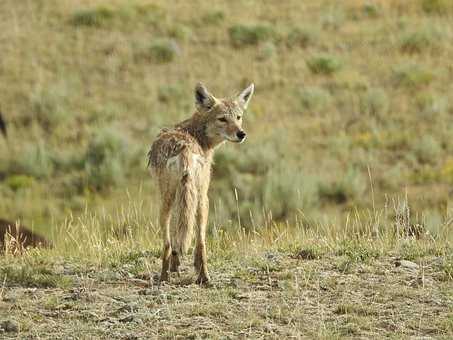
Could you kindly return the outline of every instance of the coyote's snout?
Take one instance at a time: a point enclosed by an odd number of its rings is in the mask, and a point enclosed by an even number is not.
[[[172,128],[162,130],[153,144],[149,153],[149,164],[153,173],[157,179],[161,195],[160,223],[163,237],[162,272],[161,277],[162,281],[168,280],[169,270],[179,272],[180,258],[187,250],[190,244],[195,224],[197,237],[194,255],[194,266],[198,275],[197,283],[204,283],[210,281],[207,266],[205,238],[209,204],[207,195],[210,179],[212,161],[214,149],[225,141],[240,143],[246,139],[246,134],[242,128],[242,116],[254,92],[254,84],[248,87],[236,97],[231,99],[217,99],[201,84],[196,84],[195,91],[196,112],[188,119],[176,125]],[[170,227],[172,207],[175,213],[175,223]]]

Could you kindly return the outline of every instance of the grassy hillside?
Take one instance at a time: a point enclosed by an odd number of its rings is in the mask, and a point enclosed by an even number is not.
[[[0,5],[0,111],[7,124],[8,138],[0,137],[0,218],[19,219],[54,241],[54,250],[36,250],[18,257],[8,254],[0,258],[0,332],[13,337],[69,337],[79,330],[81,338],[185,337],[284,337],[305,335],[316,338],[406,336],[453,337],[453,288],[452,228],[453,166],[453,82],[453,3],[448,0],[243,1],[1,0]],[[213,282],[209,290],[193,285],[189,258],[185,258],[183,275],[158,289],[160,239],[157,222],[158,195],[146,168],[146,153],[159,130],[189,116],[194,110],[193,87],[200,80],[217,96],[232,96],[253,81],[257,87],[243,122],[249,138],[245,144],[221,146],[216,155],[211,189],[208,250]]]
[[[155,201],[154,189],[145,168],[145,154],[157,131],[191,114],[193,110],[193,85],[201,80],[218,96],[233,95],[251,81],[256,83],[256,93],[245,121],[250,137],[245,145],[223,147],[217,156],[211,197],[217,223],[224,225],[237,221],[236,188],[242,224],[259,226],[270,220],[293,221],[296,215],[308,222],[330,220],[340,212],[372,208],[372,187],[375,205],[389,204],[396,197],[406,197],[419,221],[434,227],[450,213],[453,168],[451,130],[453,116],[450,102],[453,48],[450,43],[453,37],[452,8],[448,1],[346,1],[341,4],[333,1],[306,2],[292,1],[257,3],[224,2],[146,1],[4,1],[0,4],[2,49],[1,58],[0,108],[9,124],[9,140],[0,140],[0,214],[11,219],[21,219],[43,230],[71,213],[77,215],[88,205],[91,211],[101,206],[110,211],[142,190],[147,193],[146,205]]]

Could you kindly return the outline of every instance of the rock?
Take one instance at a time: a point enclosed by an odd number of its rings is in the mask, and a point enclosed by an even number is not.
[[[234,297],[234,299],[239,300],[248,300],[250,298],[249,295],[245,294],[235,294]]]
[[[309,249],[302,249],[296,254],[291,257],[295,259],[313,260],[318,258],[318,257],[313,250]]]
[[[399,260],[395,262],[395,264],[398,268],[400,266],[404,268],[411,269],[418,269],[419,267],[419,265],[411,261],[405,260]]]
[[[132,322],[134,319],[133,315],[128,315],[130,316],[127,316],[118,320],[121,322]]]
[[[19,331],[19,327],[17,323],[13,321],[9,320],[5,320],[0,323],[0,328],[4,330],[6,332],[12,332],[16,333]]]
[[[132,278],[128,279],[129,282],[135,285],[143,287],[148,287],[150,286],[150,282],[148,281],[136,278]]]
[[[124,340],[138,340],[139,338],[138,336],[131,334],[127,334],[126,336],[125,334]]]
[[[99,279],[100,279],[103,281],[118,281],[122,280],[122,275],[119,273],[115,271],[105,270],[107,271],[102,272],[97,275]]]
[[[138,291],[138,295],[144,295],[142,296],[153,295],[157,295],[158,292],[151,289],[142,289]]]
[[[136,312],[138,311],[138,307],[135,305],[133,305],[127,304],[117,309],[114,313],[117,314],[128,312]]]

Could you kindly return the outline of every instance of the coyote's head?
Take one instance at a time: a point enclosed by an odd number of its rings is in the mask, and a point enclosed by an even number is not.
[[[218,99],[208,92],[205,86],[198,82],[195,88],[195,98],[198,112],[203,118],[205,125],[205,131],[206,135],[212,142],[217,143],[228,140],[232,142],[241,143],[246,139],[246,134],[242,128],[243,115],[252,96],[254,91],[253,83],[234,98],[230,99]]]

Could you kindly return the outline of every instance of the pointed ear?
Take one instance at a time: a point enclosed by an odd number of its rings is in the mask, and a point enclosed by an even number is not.
[[[197,108],[200,110],[208,111],[209,110],[215,105],[217,101],[215,97],[211,94],[208,91],[204,85],[198,82],[195,88],[195,100]]]
[[[254,92],[254,85],[253,83],[250,85],[244,90],[241,93],[237,98],[238,103],[244,108],[242,109],[246,109],[251,98]]]

